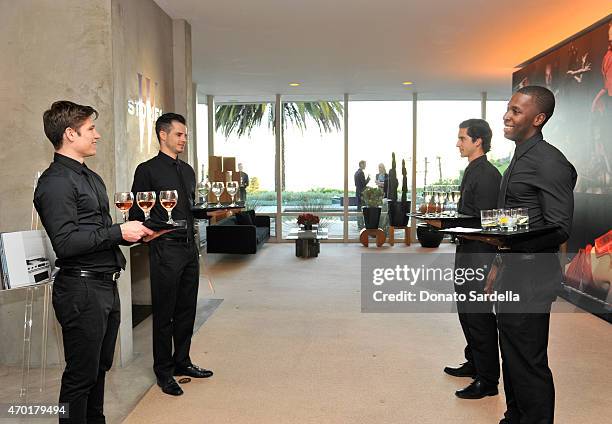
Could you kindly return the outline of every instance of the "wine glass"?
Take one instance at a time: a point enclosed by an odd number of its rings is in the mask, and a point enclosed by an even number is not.
[[[127,222],[128,218],[127,213],[132,206],[134,201],[133,193],[129,192],[115,192],[115,205],[121,212],[123,216],[123,222]]]
[[[238,189],[238,182],[234,181],[230,181],[226,183],[226,189],[227,193],[231,196],[232,201],[230,205],[231,206],[236,206],[234,199]]]
[[[438,212],[438,207],[440,200],[440,192],[438,191],[434,191],[436,192],[433,192],[434,213],[437,214]]]
[[[454,191],[455,202],[457,206],[457,215],[459,214],[458,209],[458,205],[460,201],[461,195],[461,191],[459,190],[455,190],[457,191]]]
[[[424,200],[426,207],[426,211],[425,215],[427,216],[429,213],[429,205],[432,197],[432,193],[431,190],[425,189],[424,192]]]
[[[222,205],[220,202],[220,196],[222,193],[224,189],[224,183],[222,182],[213,182],[212,185],[212,191],[215,196],[216,196],[217,202],[216,207],[221,207]]]
[[[451,193],[452,202],[454,206],[453,205],[454,212],[454,216],[457,216],[458,214],[458,205],[459,201],[460,193],[459,191],[453,189],[453,190]]]
[[[444,212],[444,207],[445,207],[448,196],[448,193],[445,187],[441,192],[440,194],[440,198],[441,204],[440,210],[443,215]]]
[[[137,192],[136,199],[137,204],[144,213],[146,220],[150,219],[150,211],[154,205],[156,201],[156,193],[153,191],[148,191],[144,192]]]
[[[198,185],[198,191],[200,195],[202,198],[203,206],[206,207],[208,202],[208,195],[211,190],[211,185],[207,177],[205,180],[201,181]]]
[[[164,191],[160,191],[160,202],[162,206],[167,211],[169,219],[166,223],[169,224],[175,224],[175,222],[172,218],[172,209],[176,206],[178,199],[178,194],[177,190],[168,190]]]

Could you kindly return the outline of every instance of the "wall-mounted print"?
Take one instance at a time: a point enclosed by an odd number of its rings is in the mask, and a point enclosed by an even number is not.
[[[584,295],[585,299],[596,299],[604,313],[612,311],[612,244],[608,243],[612,236],[612,14],[594,25],[525,63],[523,67],[513,74],[513,90],[528,84],[545,86],[555,94],[556,104],[554,115],[543,131],[545,139],[562,151],[578,172],[578,178],[574,193],[574,217],[568,248],[570,262],[566,268],[566,284]]]

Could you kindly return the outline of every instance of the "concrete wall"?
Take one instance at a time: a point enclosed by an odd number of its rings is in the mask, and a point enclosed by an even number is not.
[[[155,109],[167,112],[174,109],[173,64],[173,20],[151,0],[113,0],[112,26],[113,30],[113,61],[115,109],[116,113],[115,130],[118,140],[116,153],[117,189],[126,191],[131,188],[134,170],[138,164],[156,155],[159,147],[154,128],[155,117]],[[133,105],[138,102],[142,102],[139,112]],[[143,108],[146,113],[142,117]]]
[[[26,0],[17,2],[3,1],[0,16],[1,51],[0,70],[0,126],[3,131],[0,152],[0,232],[30,229],[30,215],[32,204],[33,178],[37,170],[45,170],[52,158],[53,148],[43,133],[42,114],[54,100],[67,99],[94,106],[100,114],[97,124],[102,137],[96,158],[88,161],[88,165],[101,174],[108,187],[114,189],[114,151],[111,50],[111,0],[61,0],[61,7],[54,1]]]
[[[65,99],[94,106],[100,114],[97,124],[102,137],[97,147],[97,156],[86,163],[103,177],[110,192],[114,189],[114,176],[113,81],[111,53],[111,1],[62,0],[61,8],[56,1],[26,0],[18,2],[3,2],[0,17],[0,38],[3,42],[0,48],[0,123],[4,136],[0,142],[0,232],[30,229],[34,175],[48,166],[52,159],[53,147],[43,133],[42,114],[54,100]],[[6,342],[0,343],[0,363],[18,363],[21,359],[25,290],[0,293],[0,338]],[[34,332],[32,354],[35,363],[39,359],[41,331],[35,327],[40,321],[42,307],[41,296],[37,296],[34,308]],[[56,340],[49,332],[49,362],[57,362],[57,349],[53,348]]]
[[[65,99],[94,106],[100,114],[96,125],[102,137],[98,144],[96,157],[87,160],[87,165],[100,174],[105,181],[110,200],[114,192],[130,189],[135,168],[141,162],[157,154],[158,146],[154,130],[154,117],[149,122],[128,112],[128,100],[148,102],[165,112],[174,110],[180,103],[190,119],[191,97],[183,94],[176,100],[174,92],[177,78],[192,88],[191,71],[191,41],[189,24],[180,20],[178,25],[152,0],[24,0],[17,2],[2,1],[0,17],[0,76],[0,123],[4,136],[0,143],[0,232],[30,229],[33,181],[36,171],[43,171],[52,160],[53,148],[43,133],[42,114],[54,100]],[[17,364],[21,359],[21,344],[23,329],[24,292],[0,292],[0,337],[6,343],[0,343],[0,363]],[[131,289],[129,279],[120,283],[123,316],[130,312]],[[175,72],[175,49],[173,38],[180,37],[182,66]],[[49,331],[49,362],[56,362],[55,336]],[[40,340],[33,340],[33,361],[37,360]],[[36,301],[35,310],[41,310],[41,301]],[[116,220],[120,216],[113,208]]]

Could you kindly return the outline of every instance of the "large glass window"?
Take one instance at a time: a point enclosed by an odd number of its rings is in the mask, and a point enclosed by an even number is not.
[[[509,164],[514,151],[515,143],[505,138],[503,134],[503,116],[507,109],[507,101],[487,101],[486,105],[487,111],[487,121],[491,127],[493,135],[490,152],[488,154],[488,158],[498,169],[502,175]]]
[[[359,167],[359,161],[366,161],[364,175],[370,178],[368,186],[377,187],[376,177],[379,172],[379,168],[388,174],[391,169],[392,161],[392,152],[396,155],[396,173],[398,181],[398,198],[401,198],[402,178],[402,160],[405,160],[407,172],[407,200],[411,199],[412,173],[412,101],[352,101],[349,105],[349,146],[348,153],[349,169],[348,178],[350,211],[354,212],[349,219],[349,238],[356,239],[363,223],[356,205],[355,180],[355,174]],[[384,193],[387,198],[389,193]]]
[[[275,138],[273,124],[274,103],[218,103],[216,110],[215,155],[236,157],[236,164],[241,163],[250,180],[247,196],[247,207],[272,215],[276,213],[276,190],[281,190],[283,235],[288,232],[300,212],[314,212],[322,218],[322,225],[328,227],[330,239],[344,238],[344,122],[342,102],[336,100],[334,117],[322,118],[323,108],[332,105],[333,99],[322,103],[318,101],[305,101],[283,103],[284,129],[281,139],[281,163],[282,187],[275,187]],[[363,224],[361,213],[357,207],[354,176],[361,160],[366,162],[365,175],[370,177],[368,186],[375,187],[379,166],[388,174],[391,168],[391,156],[395,153],[399,198],[402,184],[401,162],[405,160],[407,171],[407,199],[411,199],[412,176],[413,126],[412,101],[351,101],[349,105],[348,184],[349,207],[348,226],[348,239],[356,239]],[[435,185],[454,186],[459,184],[468,160],[461,157],[456,147],[458,125],[462,120],[481,117],[481,101],[435,101],[421,100],[418,104],[416,176],[417,194],[417,209],[423,200],[422,187]],[[503,172],[509,162],[514,146],[504,138],[502,117],[506,109],[506,101],[487,101],[487,117],[493,131],[492,149],[487,156]],[[198,105],[198,155],[200,164],[208,162],[206,105]],[[385,226],[386,216],[381,221],[381,226]]]
[[[320,218],[319,227],[327,230],[329,240],[343,240],[344,219],[342,215],[337,214],[331,215],[327,215],[323,213],[318,212],[314,213]],[[283,226],[283,239],[288,236],[292,229],[296,227],[297,214],[291,214],[282,216]]]
[[[417,141],[417,205],[423,201],[422,191],[424,186],[454,186],[459,185],[465,168],[468,163],[466,158],[461,158],[459,152],[456,147],[459,124],[466,119],[481,118],[481,101],[418,101]]]
[[[342,101],[314,101],[312,102],[291,102],[283,103],[283,109],[285,129],[283,135],[282,149],[281,154],[283,179],[282,196],[283,212],[312,212],[318,214],[325,212],[343,212],[339,201],[343,198],[344,177],[343,163],[344,153],[344,122]]]
[[[214,156],[232,157],[236,159],[236,172],[240,163],[244,171],[248,176],[249,184],[246,188],[246,209],[254,209],[260,213],[276,213],[277,198],[275,188],[275,137],[273,131],[273,123],[274,103],[261,103],[233,104],[217,104],[215,117],[216,125],[214,144]]]

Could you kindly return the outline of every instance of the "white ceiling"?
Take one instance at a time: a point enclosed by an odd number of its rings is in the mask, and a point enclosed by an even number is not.
[[[171,18],[188,20],[192,27],[193,80],[198,84],[198,94],[212,94],[225,101],[271,100],[277,92],[289,99],[341,99],[344,92],[360,100],[407,99],[417,90],[420,99],[476,99],[486,90],[490,99],[506,99],[510,93],[513,67],[612,13],[609,0],[512,0],[437,0],[421,1],[399,0],[228,0],[154,0]],[[407,80],[415,83],[407,88],[400,83]],[[293,88],[287,84],[300,81],[301,87]]]

